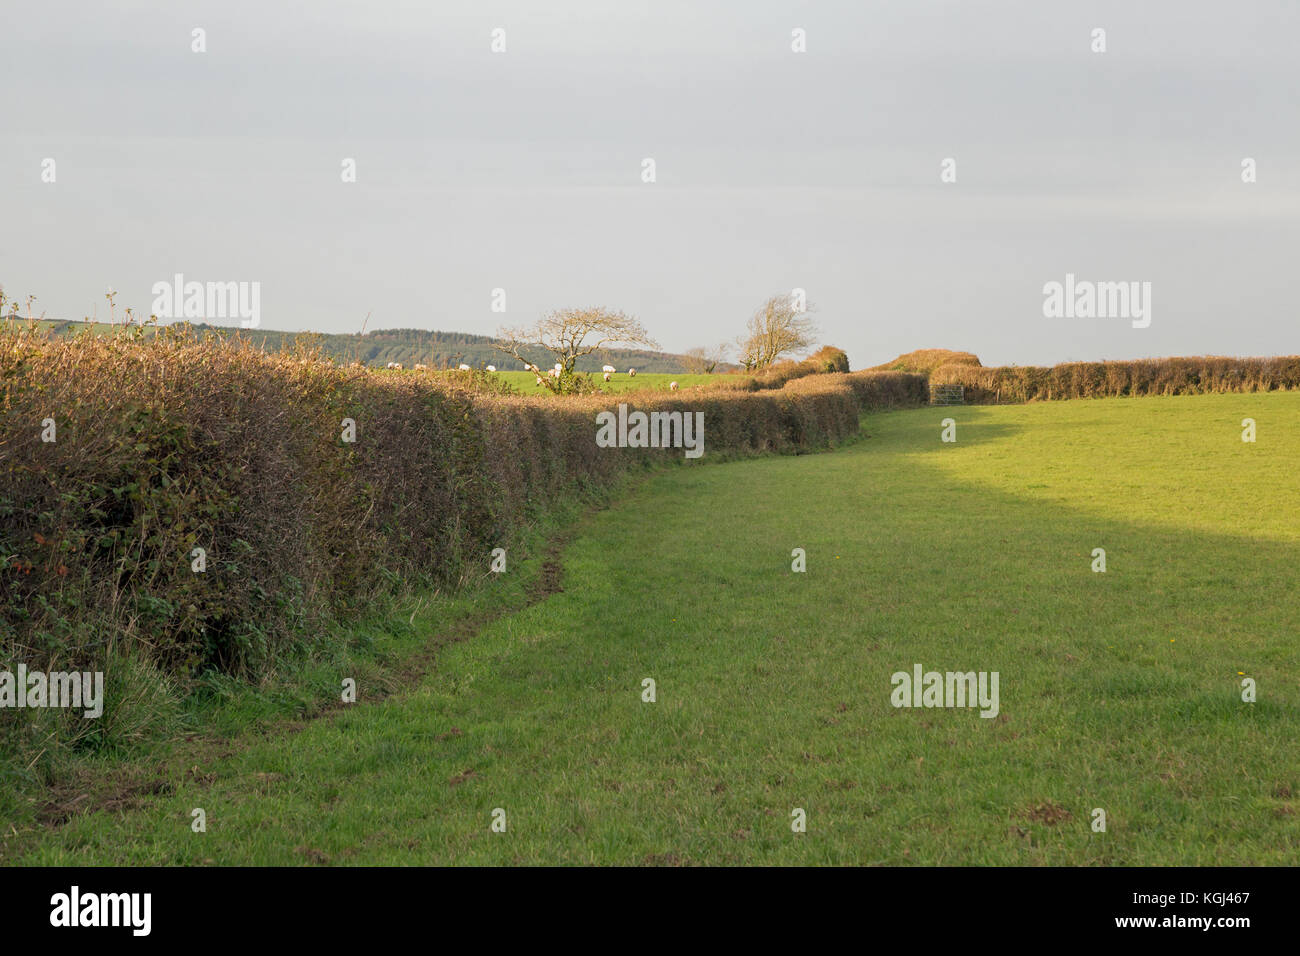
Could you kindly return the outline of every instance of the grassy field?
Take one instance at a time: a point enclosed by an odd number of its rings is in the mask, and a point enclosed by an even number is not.
[[[665,469],[589,520],[563,553],[563,589],[442,650],[425,680],[379,704],[345,707],[297,729],[177,757],[171,790],[130,811],[77,814],[60,829],[8,839],[8,862],[214,864],[374,863],[1293,864],[1300,860],[1300,765],[1294,754],[1300,727],[1300,393],[1269,393],[904,411],[864,417],[865,438],[833,453]],[[985,720],[973,709],[894,709],[890,676],[920,663],[928,670],[998,671],[1001,713]],[[498,582],[512,604],[541,561],[531,558]],[[447,608],[412,625],[431,636],[448,626]],[[1258,420],[1258,443],[1241,442],[1243,417]],[[1241,701],[1243,675],[1258,681],[1258,702]],[[807,573],[791,573],[791,549],[806,549]],[[957,420],[957,442],[940,442],[942,418]],[[193,807],[206,810],[207,833],[190,832]],[[793,809],[807,811],[807,833],[791,832]],[[1106,810],[1107,832],[1091,831],[1092,809]],[[1106,548],[1107,573],[1090,570],[1096,547]],[[656,680],[657,702],[642,702],[642,679]],[[506,832],[491,830],[493,809],[505,810]]]
[[[634,377],[630,377],[622,370],[607,383],[602,381],[598,372],[594,376],[603,388],[617,392],[646,389],[667,390],[671,382],[676,381],[681,389],[697,385],[707,386],[727,380],[728,376],[697,374],[639,373]],[[536,384],[536,376],[530,372],[518,371],[502,371],[497,373],[513,387],[524,394],[545,393],[547,389]]]

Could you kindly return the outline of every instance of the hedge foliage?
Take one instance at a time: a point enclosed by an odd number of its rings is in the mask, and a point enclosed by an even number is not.
[[[902,371],[929,374],[943,365],[958,365],[981,366],[980,360],[974,353],[941,349],[924,349],[902,354],[892,361],[873,367],[877,370]]]
[[[140,335],[53,337],[12,322],[0,328],[0,666],[22,660],[32,667],[90,668],[114,653],[142,653],[157,668],[182,680],[206,669],[245,675],[289,649],[310,643],[315,624],[350,613],[380,591],[420,585],[452,585],[487,568],[492,548],[509,547],[519,528],[559,499],[609,485],[627,471],[667,462],[692,467],[680,450],[598,448],[595,415],[622,402],[643,410],[704,412],[706,460],[771,452],[795,453],[824,448],[857,432],[860,409],[925,402],[925,378],[897,373],[816,374],[767,391],[704,388],[564,398],[505,396],[479,373],[383,372],[333,364],[313,354],[265,353],[245,341],[203,340],[181,328]],[[345,418],[355,422],[355,442],[344,441]],[[195,572],[196,549],[203,549],[206,569]]]
[[[968,404],[1013,403],[1047,400],[1147,395],[1175,395],[1220,392],[1251,392],[1300,387],[1300,356],[1271,358],[1196,357],[1069,363],[1048,367],[1021,366],[985,367],[963,364],[946,364],[935,369],[930,378],[932,384],[962,384]]]

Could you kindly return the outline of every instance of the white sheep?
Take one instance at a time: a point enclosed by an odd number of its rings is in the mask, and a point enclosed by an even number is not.
[[[489,372],[496,372],[497,370],[494,365],[487,365],[485,369]]]
[[[542,385],[542,380],[540,376],[536,378],[536,383],[537,387]]]
[[[627,374],[631,377],[635,377],[637,371],[633,368],[629,368]]]
[[[419,371],[428,371],[428,366],[424,364],[417,364],[414,366],[414,370]]]
[[[470,365],[462,363],[458,366],[458,370],[462,370],[465,371],[470,370]]]
[[[672,381],[669,386],[670,390],[675,391],[678,389],[678,384],[676,381]]]
[[[611,378],[611,373],[607,371],[603,373],[603,378],[605,382],[609,382]]]
[[[604,365],[602,369],[603,373],[615,373],[616,369],[610,365]]]

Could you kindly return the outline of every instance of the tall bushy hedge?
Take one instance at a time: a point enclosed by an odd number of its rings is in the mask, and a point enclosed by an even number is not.
[[[965,388],[965,400],[971,404],[1014,403],[1042,400],[1148,395],[1172,395],[1220,392],[1251,392],[1300,387],[1300,356],[1267,358],[1191,357],[1121,361],[1068,363],[1050,367],[983,367],[951,363],[935,369],[930,379],[933,384],[962,384]]]
[[[750,391],[783,388],[788,382],[804,377],[828,373],[849,373],[849,364],[847,354],[836,346],[825,346],[801,361],[788,360],[778,361],[760,372],[753,374],[734,374],[720,377],[717,384],[722,387]]]
[[[966,365],[979,367],[982,363],[974,353],[941,349],[922,349],[903,354],[891,361],[875,367],[876,370],[906,371],[927,374],[944,365]]]
[[[349,612],[369,597],[407,582],[454,585],[468,571],[486,568],[492,547],[508,547],[520,526],[558,500],[657,462],[684,461],[681,449],[609,449],[596,446],[595,414],[623,402],[641,410],[705,412],[705,458],[823,448],[856,432],[859,409],[924,402],[925,378],[890,372],[813,376],[774,390],[691,389],[556,399],[497,395],[478,375],[367,371],[300,355],[264,353],[243,342],[218,343],[164,330],[148,340],[127,335],[56,339],[13,325],[0,330],[0,661],[90,668],[114,650],[144,653],[154,665],[182,678],[209,666],[236,674],[272,659],[297,641],[309,641],[313,623]],[[344,419],[355,421],[356,442],[343,442]],[[196,547],[206,553],[206,571],[192,571]]]

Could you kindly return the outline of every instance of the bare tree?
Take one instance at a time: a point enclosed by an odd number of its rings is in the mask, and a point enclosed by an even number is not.
[[[817,328],[808,313],[811,307],[800,309],[793,294],[779,294],[771,297],[755,312],[748,322],[745,333],[737,341],[740,348],[740,360],[746,370],[753,371],[765,369],[784,355],[804,352],[813,346]]]
[[[521,328],[503,328],[497,333],[501,340],[494,347],[521,362],[541,379],[544,386],[556,394],[575,391],[580,384],[574,372],[577,359],[615,345],[660,348],[638,320],[625,314],[600,307],[552,311],[532,326]],[[559,368],[558,377],[542,370],[523,354],[526,350],[548,350],[554,357]]]
[[[728,346],[726,342],[714,347],[698,347],[692,348],[683,353],[684,364],[689,372],[697,374],[713,374],[719,364],[725,362]]]

